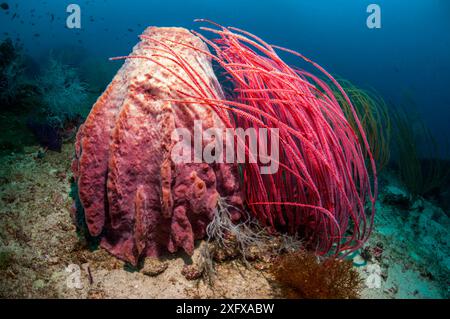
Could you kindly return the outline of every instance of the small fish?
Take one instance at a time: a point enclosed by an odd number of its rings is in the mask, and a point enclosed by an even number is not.
[[[130,32],[134,32],[133,29],[129,28],[128,31]]]
[[[11,19],[12,20],[13,20],[17,17],[17,13],[14,13],[14,14]]]
[[[53,22],[55,18],[53,13],[52,15],[51,13],[51,22]]]
[[[40,37],[40,34],[39,33],[35,33],[34,36],[35,37]]]
[[[1,3],[0,6],[3,10],[9,10],[9,6],[8,3],[4,2],[5,3]]]

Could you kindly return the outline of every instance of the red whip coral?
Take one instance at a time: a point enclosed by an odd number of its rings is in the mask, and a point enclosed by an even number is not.
[[[84,211],[86,224],[90,235],[100,237],[102,246],[116,256],[136,265],[141,256],[156,256],[166,251],[175,252],[179,247],[192,254],[195,239],[204,238],[206,228],[213,216],[219,196],[235,207],[241,207],[242,201],[236,177],[237,171],[235,165],[197,163],[179,164],[172,162],[170,155],[173,144],[171,137],[173,130],[178,127],[192,129],[194,120],[202,120],[204,128],[224,126],[212,109],[204,105],[185,105],[181,102],[169,102],[168,99],[181,98],[177,90],[194,94],[199,89],[211,98],[220,99],[222,94],[211,66],[210,58],[202,53],[208,48],[201,40],[184,29],[176,28],[158,28],[150,27],[143,33],[142,40],[133,50],[132,56],[145,56],[147,59],[128,60],[96,103],[87,119],[78,132],[76,143],[76,157],[72,165],[80,201]],[[205,81],[193,81],[185,74],[192,71]],[[168,59],[163,56],[169,53],[177,58]],[[233,211],[233,218],[239,218],[239,212]]]
[[[180,91],[192,103],[210,105],[227,125],[232,127],[255,128],[277,127],[280,131],[280,169],[276,174],[260,175],[259,164],[245,163],[243,167],[246,202],[255,217],[263,224],[271,228],[300,234],[319,255],[332,254],[344,256],[360,247],[367,239],[372,229],[377,191],[376,167],[363,129],[356,113],[348,97],[337,81],[320,66],[294,51],[269,45],[257,37],[245,31],[230,27],[226,28],[209,21],[218,29],[200,28],[215,34],[219,37],[211,41],[196,33],[201,38],[214,50],[215,54],[197,48],[189,47],[210,57],[219,65],[233,87],[233,94],[227,99],[214,99],[201,94],[194,95]],[[355,133],[329,86],[313,74],[287,65],[276,53],[275,49],[289,52],[311,64],[330,80],[344,97],[350,108],[359,132]],[[372,171],[373,187],[366,167],[365,158],[369,158],[369,164]],[[366,216],[365,205],[368,199],[370,203],[370,217]],[[196,75],[190,74],[197,81],[201,81]]]

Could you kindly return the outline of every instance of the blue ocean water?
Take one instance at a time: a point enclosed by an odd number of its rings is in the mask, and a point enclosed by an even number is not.
[[[248,0],[211,1],[207,0],[127,0],[76,0],[32,0],[26,1],[6,0],[10,10],[0,10],[0,40],[10,37],[21,41],[28,54],[38,62],[44,61],[50,50],[71,47],[74,59],[81,58],[85,55],[102,59],[129,53],[138,40],[138,35],[148,26],[179,26],[189,28],[198,28],[199,24],[192,22],[196,18],[208,18],[226,26],[235,26],[252,32],[268,42],[296,50],[317,62],[333,74],[348,79],[361,87],[372,87],[379,91],[386,100],[398,104],[406,94],[416,104],[419,112],[442,143],[449,135],[450,106],[450,0],[363,0],[359,1],[349,0]],[[67,6],[73,2],[81,7],[81,29],[70,29],[66,28]],[[366,24],[368,6],[373,2],[381,7],[381,29],[369,29]],[[297,59],[287,56],[288,61],[295,64]]]

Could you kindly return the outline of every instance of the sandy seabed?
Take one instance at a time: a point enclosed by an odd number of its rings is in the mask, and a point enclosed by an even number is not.
[[[198,248],[191,259],[179,253],[158,262],[155,269],[166,269],[157,275],[131,269],[102,249],[90,250],[77,234],[69,213],[72,202],[70,195],[70,165],[73,154],[73,145],[65,144],[61,153],[47,152],[41,157],[39,147],[28,147],[21,153],[3,155],[0,159],[0,298],[275,298],[279,296],[279,289],[267,271],[267,266],[263,261],[253,262],[249,268],[234,260],[216,265],[217,275],[213,285],[201,279],[188,281],[181,273],[184,265],[196,261],[199,257]],[[450,237],[449,233],[450,225],[448,216],[443,210],[424,200],[416,201],[407,212],[383,204],[383,196],[405,192],[395,182],[395,178],[387,175],[380,198],[374,232],[367,247],[383,247],[379,254],[365,263],[358,254],[354,260],[362,277],[367,283],[361,294],[361,298],[449,298],[450,262],[449,249]]]

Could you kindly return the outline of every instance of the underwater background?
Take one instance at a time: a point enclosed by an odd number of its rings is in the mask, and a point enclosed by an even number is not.
[[[166,289],[165,279],[178,275],[179,262],[161,266],[163,277],[138,277],[142,273],[123,272],[124,265],[102,251],[91,253],[80,246],[68,214],[72,201],[70,194],[70,163],[72,159],[74,134],[124,61],[109,61],[110,57],[128,55],[139,40],[138,36],[149,26],[181,27],[198,30],[199,25],[193,19],[202,18],[249,31],[269,43],[295,50],[316,62],[339,80],[352,82],[350,87],[376,93],[371,96],[384,115],[367,123],[377,126],[369,140],[376,141],[383,167],[379,167],[380,189],[374,233],[365,250],[354,256],[354,266],[365,279],[373,274],[373,265],[380,265],[383,290],[365,289],[361,295],[365,298],[448,298],[450,283],[449,221],[450,203],[450,0],[280,0],[276,1],[142,0],[80,0],[76,1],[48,0],[0,0],[0,124],[2,128],[0,139],[0,196],[1,202],[0,297],[70,297],[93,298],[118,297],[217,297],[206,288],[199,292],[185,282],[176,284],[177,290]],[[247,284],[234,273],[223,279],[226,297],[272,297],[270,284],[249,271]],[[71,263],[79,264],[90,263],[96,282],[75,290],[66,288],[64,267]],[[68,29],[66,7],[73,2],[81,7],[81,29]],[[373,2],[381,7],[381,27],[372,29],[367,26],[367,7]],[[279,53],[287,63],[298,65],[296,57]],[[178,290],[186,284],[189,292],[185,295]],[[160,273],[152,268],[148,273]],[[39,218],[30,214],[37,211]],[[143,289],[133,289],[137,285]]]
[[[360,1],[341,0],[297,1],[293,0],[267,1],[205,1],[197,0],[157,1],[133,0],[124,2],[119,0],[89,1],[77,1],[82,11],[82,29],[69,29],[65,26],[67,15],[66,8],[72,1],[45,1],[31,0],[26,2],[20,1],[8,1],[11,10],[0,10],[1,40],[9,37],[23,44],[25,51],[39,66],[44,63],[50,50],[68,50],[73,56],[66,59],[76,66],[88,58],[106,61],[109,57],[128,54],[137,42],[137,36],[148,26],[177,26],[193,29],[199,27],[192,21],[196,18],[206,18],[225,25],[236,26],[258,35],[269,43],[281,45],[298,51],[326,68],[330,73],[352,81],[359,86],[372,87],[381,93],[386,100],[395,103],[402,103],[406,95],[417,108],[420,114],[442,143],[449,134],[450,106],[450,93],[448,89],[450,81],[450,4],[444,0],[412,0],[407,2],[400,0]],[[372,3],[380,4],[382,11],[382,25],[380,29],[369,29],[366,25],[366,7]],[[117,67],[119,63],[110,62]]]

